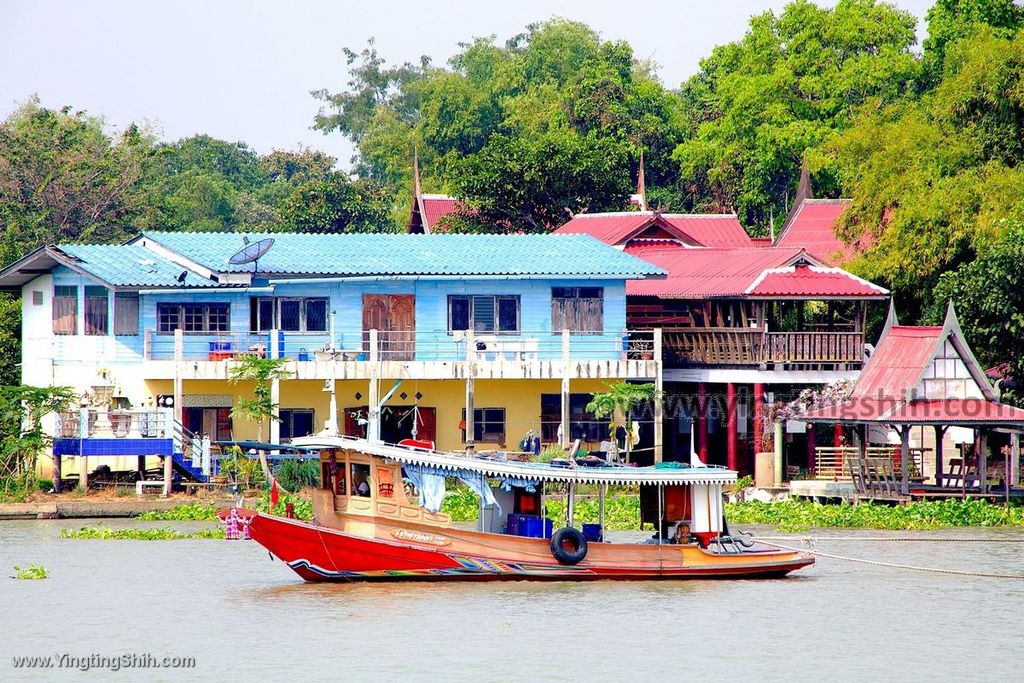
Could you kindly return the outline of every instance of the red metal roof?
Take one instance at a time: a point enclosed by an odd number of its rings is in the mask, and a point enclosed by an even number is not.
[[[661,214],[665,221],[694,238],[702,245],[708,247],[751,247],[752,241],[735,214],[709,215],[685,214]]]
[[[660,267],[670,273],[666,279],[654,281],[627,281],[627,295],[636,295],[687,298],[740,297],[766,270],[788,265],[802,254],[801,249],[763,248],[754,247],[721,249],[715,248],[690,248],[669,242],[637,242],[626,246],[625,251]]]
[[[620,245],[635,237],[642,237],[641,233],[647,228],[655,226],[665,229],[685,243],[696,246],[715,247],[748,247],[752,245],[750,238],[734,214],[662,214],[651,211],[630,211],[605,213],[579,214],[557,229],[555,233],[586,233],[609,244]]]
[[[854,245],[848,244],[837,236],[835,229],[839,219],[851,202],[847,199],[805,199],[797,210],[795,217],[778,238],[775,246],[786,247],[803,247],[810,253],[829,264],[839,265],[851,260],[862,250],[872,245],[865,239]]]
[[[852,392],[851,398],[884,398],[905,399],[909,391],[915,387],[926,366],[930,362],[943,335],[943,326],[916,327],[893,326],[883,338],[861,373]]]
[[[957,399],[901,401],[887,399],[851,398],[845,402],[806,413],[800,418],[816,422],[878,422],[888,424],[914,424],[981,425],[1006,423],[1024,425],[1024,409],[982,399]]]
[[[427,225],[432,232],[437,227],[439,220],[448,214],[462,210],[466,207],[461,201],[455,198],[444,195],[437,195],[423,194],[422,198],[424,217]]]
[[[766,270],[761,276],[745,293],[751,297],[804,299],[821,297],[830,298],[867,298],[878,299],[886,297],[889,291],[838,268],[830,268],[802,265]]]

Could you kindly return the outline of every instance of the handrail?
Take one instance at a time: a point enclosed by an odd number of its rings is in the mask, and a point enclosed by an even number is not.
[[[682,361],[708,365],[755,365],[767,363],[782,364],[851,364],[864,362],[864,333],[839,331],[819,332],[787,332],[767,331],[760,328],[743,328],[713,327],[709,328],[664,328],[665,347]]]

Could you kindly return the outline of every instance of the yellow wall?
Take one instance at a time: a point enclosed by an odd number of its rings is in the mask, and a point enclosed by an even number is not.
[[[506,447],[515,448],[527,430],[539,431],[542,393],[560,393],[560,380],[477,380],[475,384],[475,404],[477,408],[504,408],[506,412]],[[396,406],[416,404],[415,393],[423,394],[418,405],[436,409],[437,423],[437,447],[446,450],[462,449],[464,444],[459,426],[465,404],[465,382],[458,380],[406,380],[386,405]],[[280,408],[311,408],[315,410],[315,427],[320,430],[329,413],[330,394],[323,391],[323,382],[308,380],[290,380],[281,383]],[[339,428],[344,429],[344,410],[368,405],[369,383],[361,380],[335,382]],[[232,396],[235,403],[240,398],[251,397],[251,387],[244,384],[232,385],[224,381],[193,380],[183,382],[185,395],[206,394],[226,394]],[[233,422],[233,437],[240,440],[257,438],[257,425],[237,417]],[[591,393],[605,390],[607,380],[573,380],[570,385],[571,393]],[[153,396],[173,392],[172,382],[167,381],[149,381],[146,386]],[[381,396],[389,390],[393,381],[381,381]],[[403,391],[407,394],[405,400],[399,396]],[[263,437],[269,437],[264,425]],[[498,444],[481,444],[486,447]]]

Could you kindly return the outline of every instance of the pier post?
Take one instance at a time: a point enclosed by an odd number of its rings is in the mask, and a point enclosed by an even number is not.
[[[1011,433],[1010,438],[1009,482],[1010,486],[1018,486],[1020,483],[1020,433],[1015,431]]]
[[[729,382],[726,387],[726,400],[727,422],[726,430],[727,434],[727,465],[729,469],[736,471],[739,469],[738,456],[738,434],[737,395],[736,384]]]
[[[943,440],[946,428],[942,425],[937,424],[933,426],[935,439],[935,483],[938,487],[942,485],[942,474],[944,470]]]

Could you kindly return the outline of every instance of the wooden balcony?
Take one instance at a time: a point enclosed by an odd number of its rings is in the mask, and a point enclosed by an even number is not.
[[[667,328],[662,331],[668,361],[686,365],[731,366],[788,365],[815,366],[860,365],[864,360],[864,335],[860,332],[769,332],[760,329],[719,327],[721,328]]]

